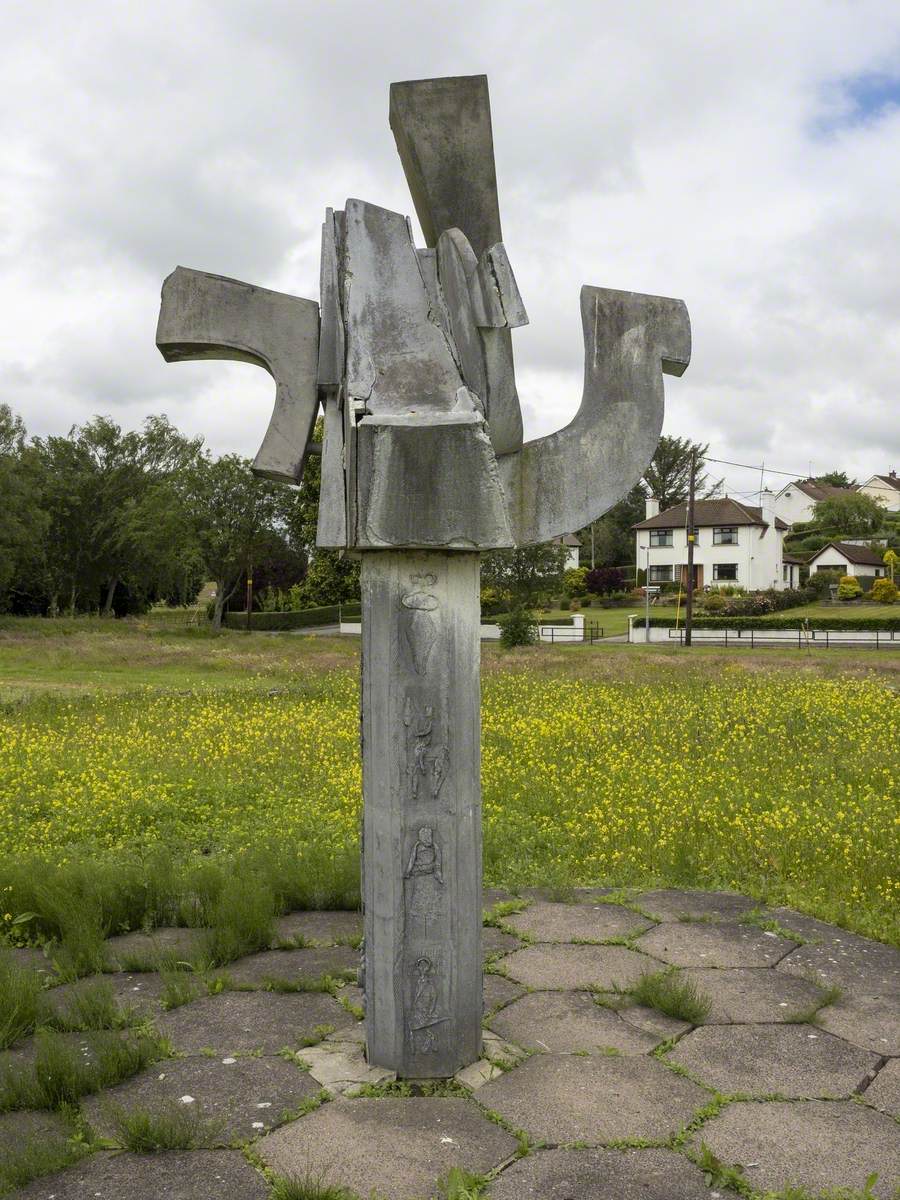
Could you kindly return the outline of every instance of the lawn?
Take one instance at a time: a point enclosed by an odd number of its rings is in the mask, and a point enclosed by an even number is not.
[[[768,901],[786,903],[870,935],[898,940],[897,656],[831,651],[812,656],[789,650],[731,653],[711,648],[544,646],[509,652],[491,644],[484,649],[483,701],[485,873],[490,883],[726,886]],[[354,901],[359,803],[357,640],[320,637],[231,633],[217,637],[169,622],[70,622],[54,633],[49,623],[5,622],[0,633],[0,866],[0,920],[16,941],[36,931],[65,937],[62,896],[67,888],[93,897],[96,921],[106,932],[169,912],[200,887],[198,873],[278,874],[277,888],[312,904]]]

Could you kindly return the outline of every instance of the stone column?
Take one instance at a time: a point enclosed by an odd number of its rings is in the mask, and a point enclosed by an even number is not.
[[[363,893],[365,908],[366,1037],[369,1061],[408,1078],[448,1077],[480,1056],[482,1035],[480,721],[480,562],[476,552],[372,551],[361,554],[362,624]]]

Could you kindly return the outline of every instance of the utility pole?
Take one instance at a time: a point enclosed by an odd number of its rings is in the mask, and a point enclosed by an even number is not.
[[[251,619],[253,596],[253,591],[252,568],[250,561],[248,561],[247,569],[246,590],[246,632],[251,632]]]
[[[696,450],[692,450],[691,457],[687,520],[687,585],[685,609],[685,630],[684,645],[689,647],[692,643],[692,627],[694,582],[695,508],[696,469]]]

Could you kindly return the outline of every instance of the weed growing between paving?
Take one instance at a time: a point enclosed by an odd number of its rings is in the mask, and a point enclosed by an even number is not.
[[[116,1143],[123,1149],[138,1153],[148,1153],[163,1150],[186,1150],[215,1146],[221,1134],[221,1123],[205,1119],[198,1105],[172,1102],[154,1109],[136,1108],[128,1110],[118,1107],[109,1108],[108,1113],[114,1127]]]
[[[269,1200],[359,1200],[357,1195],[342,1187],[328,1184],[324,1173],[306,1173],[302,1176],[278,1177],[274,1179]]]
[[[0,950],[0,1050],[5,1049],[22,1037],[33,1031],[39,1021],[42,1010],[43,990],[40,978],[34,971],[20,967],[15,963],[11,953]]]
[[[670,1017],[696,1025],[701,1024],[709,1014],[712,1002],[698,987],[693,980],[685,979],[676,971],[665,971],[643,974],[628,991],[636,1004],[652,1008]]]
[[[483,703],[485,874],[491,884],[552,886],[563,896],[576,884],[724,886],[803,909],[873,936],[895,938],[900,882],[896,876],[898,750],[896,693],[880,679],[756,672],[725,664],[710,678],[698,668],[647,683],[652,667],[621,682],[550,673],[535,655],[535,670],[486,674]],[[183,923],[210,928],[218,911],[222,930],[208,936],[220,960],[262,935],[268,889],[277,912],[297,907],[354,907],[358,902],[357,836],[360,794],[356,678],[338,669],[309,684],[272,695],[260,688],[181,695],[142,693],[25,705],[0,717],[0,915],[15,939],[54,940],[68,976],[96,970],[103,935],[149,925]],[[249,921],[227,904],[227,881],[253,881],[260,907]]]
[[[19,1145],[5,1149],[0,1164],[0,1196],[22,1186],[39,1177],[71,1166],[90,1151],[90,1146],[78,1133],[73,1122],[68,1131],[69,1136],[40,1134],[25,1138]]]

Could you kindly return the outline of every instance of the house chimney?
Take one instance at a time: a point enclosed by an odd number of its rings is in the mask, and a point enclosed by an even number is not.
[[[660,508],[659,502],[654,496],[648,496],[646,500],[646,507],[645,518],[649,519],[659,514]]]
[[[774,501],[775,497],[772,491],[768,489],[762,489],[759,494],[759,503],[762,519],[768,526],[773,526],[775,520]]]

